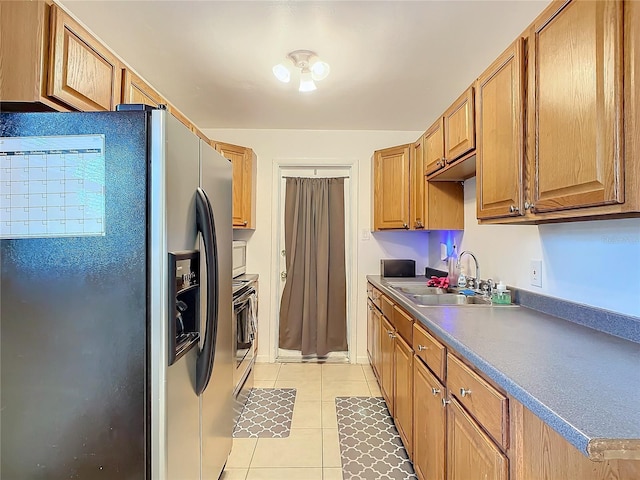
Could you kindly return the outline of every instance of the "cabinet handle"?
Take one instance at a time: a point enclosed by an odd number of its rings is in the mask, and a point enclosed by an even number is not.
[[[509,209],[510,213],[514,213],[519,212],[520,208],[514,205],[510,205]]]
[[[435,396],[441,392],[441,390],[436,388],[432,388],[432,394]]]
[[[529,211],[534,212],[535,206],[533,203],[525,202],[525,204],[524,205],[526,210],[531,210]]]
[[[419,344],[418,347],[418,351],[428,350],[427,349],[427,347]]]
[[[405,229],[409,229],[409,225],[407,223],[403,223],[403,228]]]
[[[460,391],[461,397],[470,396],[472,392],[471,391],[470,389],[461,388]]]
[[[243,223],[244,226],[247,226],[248,222],[246,219]]]
[[[446,405],[450,403],[450,400],[447,399],[443,397],[441,401],[442,401],[443,408],[447,406]]]
[[[396,335],[392,333],[391,334],[390,332],[389,337],[392,339],[396,338]]]

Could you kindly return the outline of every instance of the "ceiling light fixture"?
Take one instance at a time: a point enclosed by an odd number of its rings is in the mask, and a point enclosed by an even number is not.
[[[288,54],[286,59],[279,64],[274,66],[272,70],[276,78],[284,83],[288,83],[292,77],[290,72],[291,64],[301,70],[299,89],[300,92],[310,92],[316,90],[316,85],[314,81],[320,81],[327,77],[330,71],[329,64],[320,60],[316,53],[308,50],[297,50]]]

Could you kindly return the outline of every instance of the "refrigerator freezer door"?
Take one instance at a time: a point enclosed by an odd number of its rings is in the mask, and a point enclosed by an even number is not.
[[[105,134],[105,236],[18,239],[0,241],[1,435],[1,478],[6,479],[51,479],[74,478],[138,480],[152,477],[148,471],[147,426],[148,406],[146,366],[147,362],[147,210],[147,116],[141,112],[0,114],[0,137]],[[29,159],[35,171],[45,155]]]
[[[197,352],[195,348],[169,367],[167,357],[168,319],[172,312],[167,312],[169,286],[168,253],[198,248],[195,214],[195,193],[199,183],[199,139],[187,128],[166,111],[157,110],[152,113],[151,198],[151,235],[151,321],[152,409],[152,479],[200,480],[200,431],[199,398],[195,390],[195,376]]]
[[[233,402],[232,315],[232,174],[231,163],[203,141],[200,141],[201,161],[201,187],[206,193],[212,207],[217,238],[219,293],[217,336],[212,375],[206,388],[201,396],[202,468],[202,480],[218,480],[231,449],[233,422]],[[201,289],[214,288],[209,278],[201,282]],[[206,295],[201,295],[201,310],[206,311]]]

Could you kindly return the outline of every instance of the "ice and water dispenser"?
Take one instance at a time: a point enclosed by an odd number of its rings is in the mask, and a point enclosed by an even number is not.
[[[169,253],[169,271],[170,279],[169,288],[169,314],[168,323],[169,327],[168,338],[169,349],[168,356],[170,366],[194,346],[198,345],[199,340],[200,298],[200,272],[199,268],[200,256],[199,251],[184,251],[182,252]]]

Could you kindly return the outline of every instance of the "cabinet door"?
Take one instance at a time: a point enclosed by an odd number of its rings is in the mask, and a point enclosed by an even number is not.
[[[444,118],[440,117],[425,133],[423,138],[424,148],[424,166],[426,175],[430,175],[442,168],[446,165],[445,161],[444,142]]]
[[[464,411],[454,398],[448,406],[447,429],[447,480],[508,480],[508,461],[506,457],[474,421]]]
[[[233,174],[233,227],[247,227],[249,223],[248,213],[249,209],[251,180],[249,175],[251,174],[247,148],[229,144],[221,143],[217,143],[216,148],[223,156],[231,161]]]
[[[413,461],[415,472],[420,480],[445,479],[445,456],[446,410],[443,406],[442,401],[445,390],[438,380],[432,375],[420,360],[416,356],[414,360],[413,373],[414,388],[413,413]]]
[[[127,104],[144,104],[156,107],[167,102],[157,92],[136,74],[127,69],[124,69],[123,78],[122,103]]]
[[[426,224],[425,213],[425,179],[423,153],[423,136],[417,142],[412,145],[410,160],[410,174],[411,178],[410,193],[411,200],[410,201],[410,228],[417,230],[424,229]]]
[[[445,156],[448,164],[452,163],[466,153],[475,148],[474,88],[470,87],[454,102],[444,114]]]
[[[476,117],[477,135],[476,158],[477,186],[477,219],[483,219],[524,215],[524,135],[524,108],[523,40],[520,38],[509,47],[476,81]]]
[[[392,416],[394,415],[394,354],[395,332],[388,320],[383,315],[382,320],[380,334],[380,367],[379,371],[381,379],[380,385],[383,396],[387,404],[389,410]]]
[[[622,161],[623,150],[622,65],[622,1],[595,2],[565,1],[552,3],[534,23],[530,31],[529,46],[530,77],[528,134],[529,140],[532,201],[536,212],[559,211],[576,208],[620,203],[624,201]]]
[[[367,324],[367,349],[370,363],[375,373],[377,374],[377,363],[379,339],[380,318],[376,308],[370,300],[368,301]]]
[[[391,229],[409,229],[409,214],[410,192],[409,186],[410,156],[410,145],[404,145],[375,152],[374,159],[374,230]]]
[[[57,99],[81,111],[105,111],[114,110],[121,97],[121,65],[117,58],[60,8],[54,4],[51,8],[51,42],[48,83],[48,95]]]
[[[410,459],[412,458],[413,422],[413,352],[410,346],[398,335],[395,340],[394,358],[395,368],[395,381],[394,414],[395,422]]]

